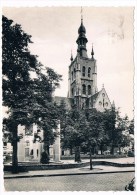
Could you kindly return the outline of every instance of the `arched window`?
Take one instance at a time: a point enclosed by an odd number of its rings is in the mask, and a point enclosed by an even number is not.
[[[74,95],[74,91],[72,87],[71,91],[72,93],[72,97]]]
[[[83,66],[82,69],[82,76],[85,77],[85,66]]]
[[[76,77],[76,69],[74,67],[74,80]]]
[[[33,155],[33,149],[31,149],[30,155]]]
[[[72,76],[72,81],[73,79],[73,70],[71,74]]]
[[[91,73],[91,68],[89,66],[88,71],[88,77],[90,77]]]
[[[86,94],[86,85],[84,83],[82,86],[82,93],[85,94]]]
[[[103,108],[104,106],[104,97],[103,99]]]
[[[88,85],[88,95],[91,95],[91,87],[92,86]]]

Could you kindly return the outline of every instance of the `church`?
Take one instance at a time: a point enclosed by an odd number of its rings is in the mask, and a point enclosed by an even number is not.
[[[90,108],[88,109],[94,108],[101,112],[102,112],[106,109],[111,109],[112,105],[106,92],[106,91],[103,85],[102,88],[99,92],[97,86],[97,69],[96,60],[94,57],[94,50],[92,45],[91,57],[88,57],[87,52],[86,45],[88,41],[86,37],[86,29],[83,23],[83,19],[81,16],[81,22],[80,26],[78,30],[78,37],[76,41],[77,45],[77,54],[74,59],[71,53],[68,75],[68,97],[63,97],[57,96],[53,97],[53,101],[60,105],[61,101],[65,102],[67,109],[71,109],[75,105],[79,109]],[[42,150],[43,152],[43,143],[38,141],[34,143],[35,134],[38,134],[42,139],[43,135],[43,130],[39,131],[36,124],[32,124],[30,128],[28,133],[26,133],[26,127],[20,125],[18,128],[18,135],[22,134],[22,138],[18,144],[18,159],[20,162],[28,160],[35,160],[40,161],[41,155]],[[59,135],[52,147],[50,145],[50,156],[53,156],[53,158],[57,163],[60,159],[61,152],[60,143],[60,137]],[[57,130],[60,131],[60,126]],[[67,155],[68,150],[65,154]]]
[[[77,108],[82,109],[87,108],[92,109],[90,108],[95,108],[99,111],[102,112],[106,109],[110,109],[112,105],[107,94],[105,89],[103,85],[102,88],[99,92],[97,86],[97,69],[96,60],[94,57],[94,53],[93,44],[92,47],[91,56],[89,57],[88,58],[86,45],[88,41],[88,40],[86,36],[86,29],[83,23],[83,18],[81,15],[81,22],[80,26],[78,30],[78,37],[76,41],[77,45],[77,54],[75,58],[74,59],[71,52],[71,54],[68,77],[68,97],[62,97],[56,96],[54,97],[54,101],[59,105],[61,101],[64,101],[68,109],[71,109],[72,106],[76,105]]]

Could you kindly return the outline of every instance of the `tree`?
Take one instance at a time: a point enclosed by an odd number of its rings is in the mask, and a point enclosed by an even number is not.
[[[121,147],[123,147],[128,146],[130,141],[129,138],[129,120],[127,114],[125,117],[121,117],[119,113],[117,115],[116,125],[115,128],[117,132],[117,138],[116,145],[119,149],[119,154],[121,154]]]
[[[113,156],[114,152],[114,149],[116,145],[118,134],[118,133],[115,127],[116,123],[116,119],[117,113],[116,109],[113,106],[112,109],[108,110],[105,110],[104,115],[104,122],[105,134],[107,134],[108,135],[107,146],[110,146],[111,149],[110,152]]]
[[[104,127],[103,114],[95,109],[90,109],[92,110],[85,110],[86,119],[85,123],[84,127],[85,126],[83,133],[82,131],[83,135],[83,136],[85,140],[84,144],[89,148],[90,156],[90,170],[94,169],[93,168],[92,163],[92,150],[94,153],[94,149],[101,144],[104,138]]]
[[[61,80],[61,76],[56,73],[51,69],[50,68],[46,68],[44,72],[44,74],[40,72],[38,75],[38,78],[35,78],[30,86],[30,90],[33,95],[33,98],[28,98],[29,105],[31,105],[31,107],[29,109],[29,113],[31,113],[29,117],[30,120],[35,122],[38,125],[39,129],[42,129],[44,133],[44,140],[43,138],[44,145],[44,149],[47,154],[49,154],[49,146],[53,144],[55,140],[56,134],[57,133],[52,130],[57,128],[59,115],[57,106],[53,101],[52,94],[55,89],[59,86],[59,81]]]
[[[120,116],[120,113],[118,109],[113,108],[110,110],[106,110],[104,113],[104,119],[105,135],[106,133],[108,137],[107,142],[107,146],[110,146],[111,148],[111,153],[113,156],[114,152],[114,148],[117,147],[119,148],[119,153],[121,153],[121,147],[124,147],[129,145],[129,135],[128,137],[129,131],[129,120],[127,116],[123,117]]]
[[[27,46],[31,43],[31,36],[27,34],[22,30],[21,26],[17,24],[13,24],[13,20],[8,20],[4,15],[2,18],[2,63],[3,83],[2,87],[3,91],[3,105],[8,107],[9,116],[6,123],[9,128],[9,130],[12,134],[13,155],[12,162],[12,172],[14,173],[18,172],[17,146],[17,141],[19,141],[17,129],[19,124],[24,125],[28,125],[34,123],[34,122],[44,129],[44,132],[56,126],[56,115],[57,117],[56,107],[52,101],[52,93],[59,84],[61,76],[55,73],[52,69],[48,68],[44,70],[42,65],[37,60],[37,56],[32,55],[29,50]],[[36,78],[32,77],[33,74],[35,74]]]
[[[83,136],[81,132],[83,131],[81,129],[85,126],[83,125],[84,119],[84,114],[82,110],[76,109],[75,108],[70,110],[66,113],[66,118],[64,126],[62,129],[62,147],[66,149],[74,149],[75,151],[75,160],[76,162],[80,162],[81,160],[80,155],[80,151],[81,145],[83,141]]]
[[[12,20],[8,20],[7,18],[3,16],[2,19],[2,62],[3,84],[2,86],[3,90],[3,104],[4,106],[8,106],[9,110],[9,117],[10,129],[12,133],[13,137],[12,146],[13,144],[13,158],[12,162],[13,168],[13,173],[18,171],[17,166],[18,168],[17,157],[17,140],[18,142],[17,128],[19,123],[22,124],[27,116],[27,112],[23,108],[27,101],[27,96],[30,95],[28,90],[27,89],[28,84],[29,86],[30,78],[30,71],[35,71],[33,70],[39,68],[37,65],[35,56],[31,55],[27,47],[30,42],[31,44],[30,36],[25,33],[24,32],[21,27],[22,26],[15,24],[14,26]]]
[[[129,133],[134,135],[134,120],[133,118],[130,122],[129,129]]]

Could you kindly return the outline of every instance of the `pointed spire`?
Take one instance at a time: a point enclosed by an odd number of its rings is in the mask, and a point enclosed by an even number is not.
[[[71,63],[73,61],[73,57],[72,50],[71,51],[71,59],[70,57]]]
[[[94,53],[93,46],[93,42],[92,44],[92,51],[91,54],[93,60],[94,58]]]
[[[112,103],[112,108],[115,108],[115,104],[114,99]]]
[[[81,22],[83,25],[83,8],[81,6]]]
[[[102,85],[102,90],[104,87],[104,82]]]
[[[80,11],[81,15],[81,23],[79,28],[78,29],[78,37],[76,41],[77,45],[78,43],[78,47],[77,51],[81,57],[86,57],[87,59],[87,53],[86,44],[88,41],[86,37],[86,29],[83,24],[83,11],[81,6],[81,13]]]

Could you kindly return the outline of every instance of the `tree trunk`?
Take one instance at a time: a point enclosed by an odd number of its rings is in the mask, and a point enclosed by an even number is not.
[[[80,146],[76,146],[75,149],[75,162],[81,162],[80,151]]]
[[[94,145],[93,150],[93,154],[94,156],[96,152],[95,147]]]
[[[45,141],[45,139],[47,135],[46,136],[46,131],[43,132],[44,138],[44,143],[43,148],[45,152],[49,155],[49,145],[47,141],[46,139]]]
[[[12,163],[12,173],[18,173],[19,172],[18,168],[18,164],[17,149],[18,149],[17,144],[17,139],[18,141],[17,137],[18,138],[17,126],[14,126],[13,133],[13,137],[12,144],[13,148]]]
[[[47,154],[50,155],[49,146],[48,144],[47,147]]]
[[[73,155],[73,151],[71,146],[70,151],[70,155]]]
[[[103,153],[103,146],[101,145],[100,144],[100,148],[99,148],[101,152],[101,156]]]
[[[92,163],[92,155],[91,146],[90,149],[90,170],[94,169],[93,168]]]
[[[119,156],[121,153],[121,147],[119,147]]]
[[[45,142],[43,148],[45,152],[49,155],[49,144],[48,146]]]
[[[114,145],[111,146],[111,152],[110,150],[111,155],[114,155]]]

